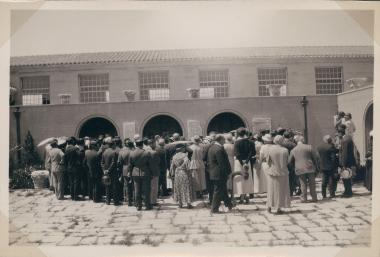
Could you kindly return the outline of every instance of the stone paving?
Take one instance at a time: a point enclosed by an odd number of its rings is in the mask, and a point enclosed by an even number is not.
[[[354,185],[355,196],[351,198],[338,198],[321,200],[317,203],[300,203],[298,197],[292,198],[292,208],[284,215],[275,215],[267,213],[265,204],[266,200],[265,195],[258,195],[247,205],[238,205],[231,213],[222,207],[223,214],[210,214],[210,210],[204,207],[205,203],[201,201],[194,202],[195,209],[178,209],[176,205],[171,198],[161,199],[160,206],[151,211],[137,211],[135,207],[109,205],[87,201],[56,200],[54,195],[49,190],[18,190],[10,192],[10,212],[9,245],[50,245],[63,246],[86,245],[123,245],[130,246],[134,245],[163,246],[178,244],[197,246],[292,246],[343,246],[352,245],[369,246],[370,242],[369,228],[371,220],[371,195],[362,185]],[[338,195],[343,190],[342,185],[338,184]],[[320,188],[320,180],[317,187]]]

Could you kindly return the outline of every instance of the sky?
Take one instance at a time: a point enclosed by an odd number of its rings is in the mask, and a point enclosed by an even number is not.
[[[217,10],[209,9],[179,10],[175,11],[161,10],[88,11],[84,10],[42,10],[34,12],[18,10],[12,11],[11,22],[11,56],[18,56],[48,54],[58,54],[88,52],[99,52],[156,49],[220,48],[262,46],[348,45],[369,45],[373,43],[371,37],[363,27],[363,23],[371,32],[373,24],[373,16],[371,12],[357,11],[349,13],[338,10],[275,11],[273,10],[261,11],[250,9],[231,10],[221,8]]]

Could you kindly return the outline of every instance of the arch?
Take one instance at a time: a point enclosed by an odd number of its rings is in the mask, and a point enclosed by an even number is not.
[[[232,130],[234,130],[240,127],[244,127],[248,128],[248,123],[245,119],[244,116],[235,111],[231,110],[223,110],[211,116],[207,122],[206,131],[207,135],[209,132],[214,131],[218,133],[223,133],[228,132]]]
[[[174,133],[179,133],[180,135],[184,135],[184,129],[183,125],[180,120],[180,119],[171,114],[167,113],[157,113],[153,115],[152,115],[146,119],[141,127],[141,133],[143,137],[153,138],[156,135],[166,136],[167,135],[171,135]]]
[[[82,137],[86,136],[93,137],[97,137],[101,134],[108,134],[112,136],[116,136],[119,135],[119,130],[117,126],[111,119],[106,116],[102,115],[92,115],[82,119],[82,121],[78,125],[76,133],[77,137]]]
[[[364,123],[364,133],[365,151],[366,153],[369,149],[369,144],[370,142],[369,133],[372,129],[373,131],[373,101],[372,101],[368,103],[365,109],[364,114],[363,121],[364,119],[363,125]]]

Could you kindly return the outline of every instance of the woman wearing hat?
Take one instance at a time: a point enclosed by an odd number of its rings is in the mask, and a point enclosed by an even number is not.
[[[189,147],[192,151],[191,161],[190,164],[190,168],[192,176],[192,183],[194,190],[196,193],[198,198],[202,198],[202,192],[206,190],[206,186],[205,167],[203,160],[204,152],[203,154],[203,149],[200,145],[201,141],[200,137],[196,135],[197,136],[194,136],[192,141],[195,143]]]
[[[271,212],[272,209],[276,209],[276,214],[282,214],[281,208],[290,208],[290,194],[288,174],[288,167],[287,169],[289,153],[287,149],[281,146],[283,140],[283,136],[277,135],[273,140],[274,144],[269,147],[266,151],[265,158],[268,165],[266,169],[267,175],[268,186],[267,191],[267,204],[268,212]],[[266,140],[271,140],[268,136]]]
[[[173,196],[175,201],[178,202],[180,208],[182,208],[183,204],[187,204],[187,208],[192,208],[191,204],[193,200],[194,196],[192,185],[192,179],[190,169],[190,161],[186,152],[186,146],[183,144],[178,144],[176,147],[176,153],[173,157],[170,169],[170,175],[174,182],[173,188],[174,192]]]

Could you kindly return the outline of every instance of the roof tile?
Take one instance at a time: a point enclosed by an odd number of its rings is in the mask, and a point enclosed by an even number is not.
[[[135,51],[113,52],[84,53],[49,55],[21,56],[15,57],[11,57],[11,66],[27,66],[73,64],[100,63],[127,62],[136,63],[149,63],[171,61],[177,61],[181,62],[201,60],[232,59],[269,58],[291,58],[320,57],[345,57],[349,58],[362,57],[374,57],[373,46],[307,46],[295,47],[259,47],[237,48],[209,49],[184,49],[162,50],[143,50]]]

